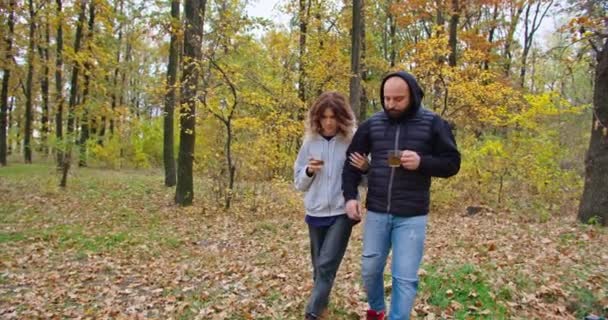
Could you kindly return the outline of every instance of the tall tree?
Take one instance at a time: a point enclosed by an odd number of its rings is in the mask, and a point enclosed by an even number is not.
[[[540,27],[544,18],[553,4],[554,0],[538,0],[529,2],[526,6],[523,23],[524,23],[524,45],[521,59],[520,74],[520,86],[523,88],[525,84],[525,80],[528,56],[533,43],[534,36]]]
[[[397,25],[395,16],[392,12],[393,1],[389,0],[387,6],[387,13],[388,41],[390,44],[389,62],[391,68],[395,67],[396,63],[397,40],[396,35],[396,29]]]
[[[503,69],[504,75],[508,77],[511,72],[512,54],[512,47],[514,39],[515,32],[521,15],[524,9],[524,0],[511,1],[511,5],[509,8],[510,15],[510,20],[508,23],[508,28],[505,40],[504,41],[504,65]]]
[[[298,68],[298,96],[300,100],[304,103],[306,102],[306,65],[305,61],[306,47],[307,36],[308,22],[310,14],[311,0],[299,0],[299,10],[298,14],[299,24],[299,45]]]
[[[170,187],[176,185],[176,167],[174,155],[174,112],[176,97],[176,84],[179,49],[179,44],[178,37],[179,33],[180,11],[180,0],[172,0],[171,5],[171,20],[170,27],[171,33],[169,59],[167,73],[167,91],[165,97],[164,128],[163,137],[164,135],[163,153],[165,172],[165,186]]]
[[[235,160],[232,153],[234,148],[232,146],[234,137],[233,120],[239,101],[237,88],[227,71],[226,71],[211,57],[207,57],[209,60],[211,65],[220,73],[225,85],[229,87],[230,94],[232,99],[221,98],[220,103],[220,108],[218,109],[213,108],[208,105],[205,99],[202,100],[205,106],[216,118],[222,122],[226,129],[226,139],[224,148],[226,156],[226,163],[228,171],[228,187],[226,191],[225,198],[224,208],[229,210],[233,196],[233,190],[235,181],[236,167]],[[232,105],[228,106],[228,100],[232,100]]]
[[[117,41],[116,60],[116,64],[114,69],[113,80],[113,84],[111,98],[111,102],[110,131],[110,135],[114,134],[115,125],[115,121],[114,116],[118,101],[118,96],[117,92],[120,91],[118,87],[118,81],[120,74],[121,53],[123,33],[123,27],[122,18],[124,7],[124,0],[116,0],[115,3],[114,10],[115,16],[118,16],[112,29],[118,29]]]
[[[367,112],[368,99],[365,87],[364,85],[368,79],[368,76],[366,60],[366,53],[367,49],[366,40],[366,4],[361,0],[361,15],[362,19],[361,24],[361,48],[360,65],[361,89],[359,111],[359,115],[356,117],[362,122],[366,118]]]
[[[592,218],[599,219],[604,226],[608,225],[608,199],[606,196],[606,190],[608,190],[608,34],[602,47],[597,53],[597,65],[595,71],[595,81],[593,103],[593,123],[591,135],[585,163],[585,184],[578,215],[580,220],[584,222],[589,222]]]
[[[60,184],[61,187],[67,187],[67,178],[71,162],[71,155],[75,121],[75,110],[77,103],[77,98],[79,90],[78,84],[80,69],[80,63],[76,58],[73,63],[70,86],[70,92],[68,108],[67,127],[66,152],[63,159],[62,176]],[[87,0],[81,0],[77,2],[80,7],[80,11],[74,40],[74,53],[77,54],[79,53],[83,35],[83,28],[85,20]]]
[[[50,60],[49,52],[50,42],[50,26],[48,13],[45,18],[46,20],[44,24],[43,44],[38,45],[39,54],[42,61],[42,71],[40,77],[42,107],[41,124],[41,137],[40,144],[44,154],[48,156],[48,145],[49,123],[49,116],[50,112],[49,101],[49,96],[50,70],[49,66]]]
[[[581,1],[584,19],[578,20],[582,22],[579,31],[588,43],[596,58],[594,90],[593,95],[593,122],[590,140],[585,161],[585,178],[584,189],[580,203],[578,215],[579,220],[586,223],[595,219],[604,226],[608,226],[608,197],[605,196],[608,189],[608,26],[605,21],[607,8],[596,2],[590,1]],[[590,25],[584,24],[591,21]]]
[[[178,158],[177,179],[175,202],[182,206],[187,206],[192,204],[194,194],[193,191],[193,167],[195,140],[196,106],[199,74],[200,70],[199,66],[202,55],[201,49],[203,36],[203,30],[206,2],[206,0],[185,0],[185,7],[184,57],[182,63],[182,68],[180,122],[180,142]]]
[[[56,46],[55,80],[55,102],[56,106],[55,115],[55,125],[56,127],[55,132],[57,141],[61,144],[63,137],[63,104],[64,100],[63,91],[63,23],[62,0],[56,0],[56,8],[58,21],[57,23]],[[58,168],[63,167],[63,147],[61,146],[56,149],[56,159]]]
[[[497,28],[497,22],[499,11],[499,3],[495,3],[493,9],[492,18],[490,24],[490,28],[488,32],[488,36],[487,40],[489,44],[492,44],[494,40],[495,33]],[[487,58],[486,60],[484,60],[483,66],[484,70],[489,70],[490,62]],[[491,45],[488,49],[488,55],[491,51],[492,49]]]
[[[5,166],[7,165],[8,141],[7,121],[8,109],[8,91],[10,83],[11,68],[9,66],[13,59],[12,56],[12,48],[14,32],[14,24],[15,20],[14,13],[16,5],[16,0],[9,0],[8,17],[8,31],[5,35],[6,48],[5,49],[6,64],[3,70],[3,76],[0,100],[0,165]]]
[[[84,91],[82,95],[82,106],[83,110],[81,122],[80,141],[79,140],[80,149],[79,166],[83,167],[87,166],[87,141],[89,138],[90,108],[86,101],[89,97],[91,72],[93,65],[91,61],[93,53],[92,52],[92,44],[94,35],[95,17],[95,2],[94,0],[90,2],[88,26],[88,31],[86,39],[87,43],[86,57],[86,61],[84,64]]]
[[[456,66],[457,58],[457,36],[458,26],[460,15],[460,9],[459,0],[452,0],[451,16],[449,24],[449,42],[450,50],[449,61],[449,65],[453,67]]]
[[[360,113],[361,81],[361,72],[360,70],[361,64],[360,60],[361,56],[362,28],[363,21],[362,10],[362,0],[353,0],[352,14],[351,47],[351,63],[350,94],[350,104],[353,110],[354,114],[358,117]]]
[[[32,148],[31,144],[33,117],[33,84],[35,49],[36,16],[37,12],[34,7],[33,0],[28,0],[28,8],[30,20],[29,23],[29,41],[27,59],[27,70],[25,94],[25,113],[24,136],[24,159],[25,163],[32,163]]]

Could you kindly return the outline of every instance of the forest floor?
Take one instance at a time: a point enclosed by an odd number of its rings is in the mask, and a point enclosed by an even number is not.
[[[285,181],[257,186],[237,196],[230,210],[222,210],[216,194],[204,181],[196,181],[195,205],[183,209],[173,204],[174,189],[164,187],[161,171],[120,171],[96,169],[74,169],[65,191],[58,187],[59,176],[50,164],[25,165],[14,164],[0,169],[0,319],[110,318],[115,319],[149,318],[168,319],[302,319],[304,306],[312,285],[307,236],[300,198]],[[608,228],[577,224],[573,212],[552,216],[543,222],[527,218],[528,213],[484,211],[468,217],[463,207],[431,213],[414,319],[582,319],[586,314],[608,315]],[[348,250],[336,279],[330,306],[324,319],[361,319],[366,306],[360,275],[362,228],[360,223],[355,228]],[[387,273],[387,298],[390,294],[390,277]]]

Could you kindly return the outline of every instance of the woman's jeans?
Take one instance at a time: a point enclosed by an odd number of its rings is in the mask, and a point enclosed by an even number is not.
[[[353,223],[345,214],[338,217],[334,223],[327,227],[319,227],[309,226],[309,231],[312,263],[314,271],[313,276],[314,280],[314,284],[312,292],[305,312],[319,316],[328,305],[329,297],[336,274],[345,252],[348,244],[349,238],[351,234]]]
[[[362,275],[365,288],[367,293],[370,309],[383,312],[386,308],[384,297],[384,281],[383,276],[388,254],[392,247],[392,283],[391,306],[388,320],[409,320],[411,310],[414,304],[418,283],[418,271],[423,254],[427,220],[427,215],[408,217],[400,217],[390,214],[367,211],[364,232],[362,262]]]

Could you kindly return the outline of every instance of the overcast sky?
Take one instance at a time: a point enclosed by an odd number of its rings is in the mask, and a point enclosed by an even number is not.
[[[263,17],[271,20],[279,24],[285,24],[289,21],[289,17],[279,11],[278,6],[283,1],[279,0],[253,0],[248,4],[247,9],[248,14],[252,16]]]
[[[287,25],[289,18],[288,16],[280,12],[278,8],[283,1],[281,0],[252,0],[247,7],[248,15],[262,17],[272,20],[276,24]],[[551,13],[546,16],[540,28],[535,36],[535,41],[545,45],[548,40],[555,31],[560,23],[564,23],[558,19],[563,19],[563,16]],[[523,23],[519,23],[519,29],[523,29]],[[521,37],[522,38],[521,30],[518,30]]]

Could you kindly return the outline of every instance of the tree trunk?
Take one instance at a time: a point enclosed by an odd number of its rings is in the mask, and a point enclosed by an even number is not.
[[[170,187],[175,186],[176,182],[176,167],[174,155],[174,112],[176,96],[175,88],[176,84],[179,49],[178,41],[180,14],[180,0],[172,0],[171,5],[171,34],[169,60],[167,74],[167,92],[165,98],[164,129],[164,138],[163,151],[165,171],[165,186]]]
[[[306,90],[305,85],[306,81],[305,66],[305,60],[307,32],[309,12],[310,10],[310,0],[299,0],[299,44],[298,69],[298,96],[301,102],[306,104]]]
[[[452,67],[456,66],[457,58],[457,33],[460,13],[459,0],[452,0],[452,11],[449,26],[449,45],[451,49],[449,57],[449,65]]]
[[[490,29],[488,33],[488,43],[493,44],[494,34],[496,30],[496,26],[497,25],[493,24]],[[495,4],[492,19],[493,23],[497,22],[498,14],[498,4]],[[489,59],[485,59],[483,65],[483,69],[485,70],[489,70]],[[490,47],[488,50],[488,55],[491,54],[492,49]]]
[[[511,19],[505,41],[504,42],[504,55],[505,61],[503,71],[506,77],[510,76],[510,72],[512,59],[511,47],[518,22],[522,12],[523,12],[523,4],[519,2],[513,4],[517,7],[511,8]]]
[[[185,19],[184,58],[182,62],[183,71],[181,84],[182,88],[180,115],[180,142],[178,159],[177,182],[175,200],[176,203],[182,206],[187,206],[192,204],[193,196],[193,167],[195,140],[196,105],[199,73],[199,66],[202,55],[201,49],[203,36],[204,17],[206,4],[206,0],[185,0]]]
[[[11,124],[7,122],[8,110],[8,90],[10,83],[10,76],[11,72],[10,63],[12,60],[12,47],[14,32],[14,12],[16,4],[14,0],[9,1],[8,28],[8,32],[5,36],[6,48],[6,60],[7,65],[3,71],[3,76],[1,93],[0,98],[0,165],[5,166],[7,165],[8,144],[8,131],[7,127]]]
[[[361,82],[360,89],[361,87],[360,104],[360,109],[358,117],[359,121],[361,122],[366,119],[367,111],[368,99],[366,91],[364,85],[368,79],[367,73],[366,58],[366,39],[365,32],[366,27],[365,20],[365,11],[366,5],[363,0],[361,0],[361,14],[362,18],[361,23],[361,47],[360,70]]]
[[[42,108],[41,125],[41,150],[46,156],[48,154],[49,115],[50,111],[49,102],[49,79],[50,77],[49,72],[50,70],[49,65],[50,61],[49,57],[50,37],[50,27],[48,19],[45,24],[44,41],[44,46],[38,46],[39,54],[42,60],[41,89]]]
[[[362,22],[363,19],[361,14],[362,0],[353,0],[352,16],[351,49],[351,65],[350,94],[350,105],[355,115],[358,116],[360,112],[361,80],[360,67],[361,44]]]
[[[223,121],[226,127],[227,135],[226,144],[225,149],[226,147],[226,153],[227,163],[229,174],[228,189],[228,193],[225,198],[225,205],[224,207],[226,210],[230,208],[233,197],[234,191],[234,186],[236,167],[232,158],[232,151],[231,146],[233,137],[231,123],[231,119],[226,120],[228,121]],[[234,110],[235,105],[232,109]]]
[[[78,87],[78,80],[80,69],[79,61],[74,61],[71,78],[70,93],[68,108],[67,127],[66,152],[64,156],[62,179],[60,185],[62,187],[67,187],[67,177],[71,162],[71,151],[73,142],[73,138],[75,118],[75,108],[77,103]],[[78,20],[75,37],[74,52],[76,54],[80,51],[80,47],[82,39],[83,27],[86,14],[86,0],[82,0],[79,2],[80,8],[79,18]]]
[[[15,97],[12,97],[12,106],[11,108],[13,116],[14,126],[15,127],[14,131],[16,131],[15,144],[15,148],[14,150],[17,154],[22,153],[22,133],[21,135],[23,124],[23,115],[18,113],[14,112],[16,108]]]
[[[58,20],[56,40],[56,59],[55,82],[55,94],[56,112],[55,116],[56,136],[57,142],[61,144],[63,137],[63,59],[63,30],[62,26],[63,22],[62,11],[62,0],[56,0],[57,10],[57,14]],[[57,163],[58,168],[62,167],[63,163],[64,148],[61,145],[56,149]]]
[[[91,73],[92,65],[91,60],[93,55],[91,43],[92,43],[94,34],[95,12],[95,1],[91,1],[89,10],[88,33],[86,38],[87,44],[87,59],[84,65],[84,90],[81,104],[83,109],[83,113],[81,121],[81,134],[79,143],[80,148],[79,167],[87,167],[87,143],[90,134],[89,129],[90,108],[87,104],[87,99],[89,94]]]
[[[527,58],[533,43],[534,36],[536,32],[539,28],[542,22],[548,11],[551,7],[553,3],[552,0],[547,2],[547,6],[542,8],[543,0],[536,0],[536,7],[533,14],[532,21],[530,21],[530,13],[533,3],[531,2],[527,4],[524,22],[524,46],[521,60],[520,73],[520,86],[523,88],[525,85],[525,80],[527,65]]]
[[[585,180],[584,189],[579,209],[578,216],[579,220],[585,223],[589,223],[594,221],[608,227],[608,198],[605,191],[608,190],[608,39],[605,38],[602,50],[598,54],[598,61],[595,72],[595,79],[593,103],[593,108],[594,112],[591,136],[585,162]]]
[[[32,148],[31,144],[32,134],[33,110],[33,80],[34,68],[35,46],[35,38],[36,26],[35,19],[36,13],[33,4],[33,0],[29,0],[28,3],[30,17],[29,28],[29,39],[27,68],[25,101],[25,113],[24,136],[24,161],[28,164],[32,162]]]
[[[115,121],[114,117],[115,113],[115,110],[117,106],[117,102],[118,80],[120,74],[120,70],[119,68],[121,60],[122,33],[122,24],[119,24],[118,29],[118,44],[116,54],[116,66],[114,70],[112,91],[111,100],[110,130],[110,135],[113,136],[115,128]],[[123,7],[124,3],[123,0],[116,0],[114,11],[114,15],[122,15],[123,11]]]
[[[13,121],[12,121],[15,102],[15,98],[13,95],[10,100],[11,101],[9,104],[7,114],[8,119],[7,128],[8,126],[8,131],[6,132],[10,132],[12,127]],[[12,141],[9,139],[7,139],[7,155],[11,155],[13,150],[12,149]]]
[[[388,17],[389,36],[390,46],[389,62],[391,68],[395,67],[396,63],[396,45],[397,47],[396,38],[396,20],[391,10],[392,1],[390,1],[387,9]]]

